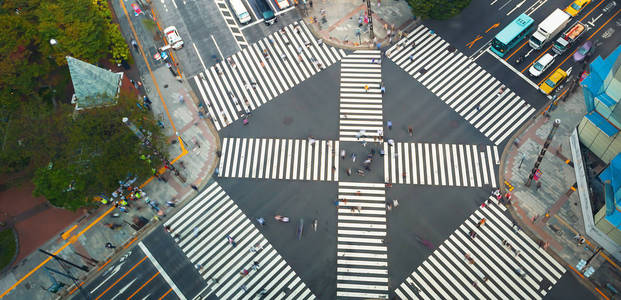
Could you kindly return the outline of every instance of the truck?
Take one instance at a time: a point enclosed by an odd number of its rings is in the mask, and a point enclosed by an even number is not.
[[[554,39],[554,37],[562,31],[566,26],[570,20],[571,16],[562,10],[558,8],[553,12],[540,23],[535,33],[531,37],[529,41],[529,45],[536,50],[540,49],[548,42]]]
[[[579,39],[586,30],[586,26],[579,21],[577,21],[573,26],[559,37],[554,44],[552,50],[556,53],[560,55],[566,50],[568,46],[574,42]]]

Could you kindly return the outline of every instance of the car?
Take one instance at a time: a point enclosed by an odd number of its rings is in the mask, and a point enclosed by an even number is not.
[[[549,75],[539,87],[540,91],[546,95],[550,95],[560,84],[563,81],[567,78],[568,74],[564,71],[562,69],[558,68],[550,75]]]
[[[180,49],[182,48],[184,43],[183,42],[175,26],[168,26],[164,31],[165,35],[170,47],[176,50]]]
[[[262,12],[264,22],[268,27],[278,21],[274,13],[271,9],[267,9]]]
[[[275,0],[276,3],[281,10],[282,10],[290,6],[290,4],[288,0]]]
[[[573,56],[573,60],[576,62],[579,62],[583,60],[588,56],[589,56],[592,50],[593,46],[593,42],[590,40],[588,40],[581,46],[577,49]]]
[[[135,16],[137,16],[141,14],[145,15],[144,14],[144,13],[141,9],[137,3],[132,3],[131,6],[134,12]]]
[[[555,56],[549,53],[546,53],[530,67],[529,72],[533,77],[537,77],[539,76],[544,72],[553,64],[555,60]]]
[[[592,1],[590,0],[576,0],[570,4],[564,11],[573,17],[574,17]]]

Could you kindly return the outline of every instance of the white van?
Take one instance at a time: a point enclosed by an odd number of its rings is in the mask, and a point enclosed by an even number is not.
[[[555,60],[555,56],[551,55],[550,53],[546,53],[530,67],[529,72],[533,77],[537,77],[539,76],[544,72],[553,64]]]
[[[251,18],[248,12],[242,2],[242,0],[230,0],[231,7],[233,11],[237,17],[240,23],[243,24],[249,23],[251,20]]]

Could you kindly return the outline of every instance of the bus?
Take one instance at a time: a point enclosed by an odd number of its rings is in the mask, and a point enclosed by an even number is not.
[[[526,14],[521,14],[501,31],[496,35],[491,45],[491,50],[500,57],[504,57],[507,52],[508,52],[534,30],[534,20]]]

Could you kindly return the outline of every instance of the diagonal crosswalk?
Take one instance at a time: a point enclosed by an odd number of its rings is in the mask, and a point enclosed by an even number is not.
[[[406,37],[396,44],[387,51],[387,56],[437,96],[495,144],[499,145],[529,117],[534,114],[535,109],[486,71],[425,26],[421,24]]]
[[[386,213],[385,184],[343,182],[339,182],[338,189],[338,196],[339,202],[338,206],[337,253],[337,298],[388,299],[388,271],[387,248],[385,241],[386,235]]]
[[[382,118],[383,112],[381,86],[381,54],[379,50],[358,50],[342,59],[341,66],[339,140],[342,141],[373,141],[377,139],[378,133],[382,128]]]
[[[338,181],[339,151],[339,141],[309,139],[305,140],[295,139],[253,138],[223,138],[218,177],[256,178],[263,179],[331,181]]]
[[[201,97],[204,102],[217,130],[220,130],[232,122],[241,118],[241,114],[247,114],[327,67],[339,61],[345,54],[344,50],[328,46],[314,38],[307,26],[302,22],[295,22],[251,45],[222,62],[211,67],[193,78]]]
[[[164,226],[169,226],[172,234],[181,249],[193,264],[199,264],[199,272],[204,279],[208,281],[211,294],[215,294],[219,299],[254,299],[260,290],[265,289],[268,293],[264,299],[279,299],[283,297],[282,292],[286,287],[290,292],[286,299],[315,299],[315,297],[287,263],[239,208],[234,203],[215,181],[204,191],[186,205],[166,222]],[[227,236],[232,237],[236,243],[235,247],[227,242]],[[239,275],[245,269],[249,271],[248,275]],[[256,261],[258,268],[253,270]]]
[[[398,142],[391,146],[389,143],[384,143],[384,174],[386,183],[453,186],[474,187],[481,187],[486,184],[496,188],[496,172],[500,159],[496,146],[486,146],[480,150],[478,145],[448,144],[418,143],[404,143]]]
[[[503,207],[490,197],[491,203],[477,210],[407,278],[394,292],[402,299],[542,299],[565,272],[565,269],[514,224],[505,213]],[[482,225],[477,226],[482,219],[486,219]],[[473,239],[471,232],[476,233]]]

